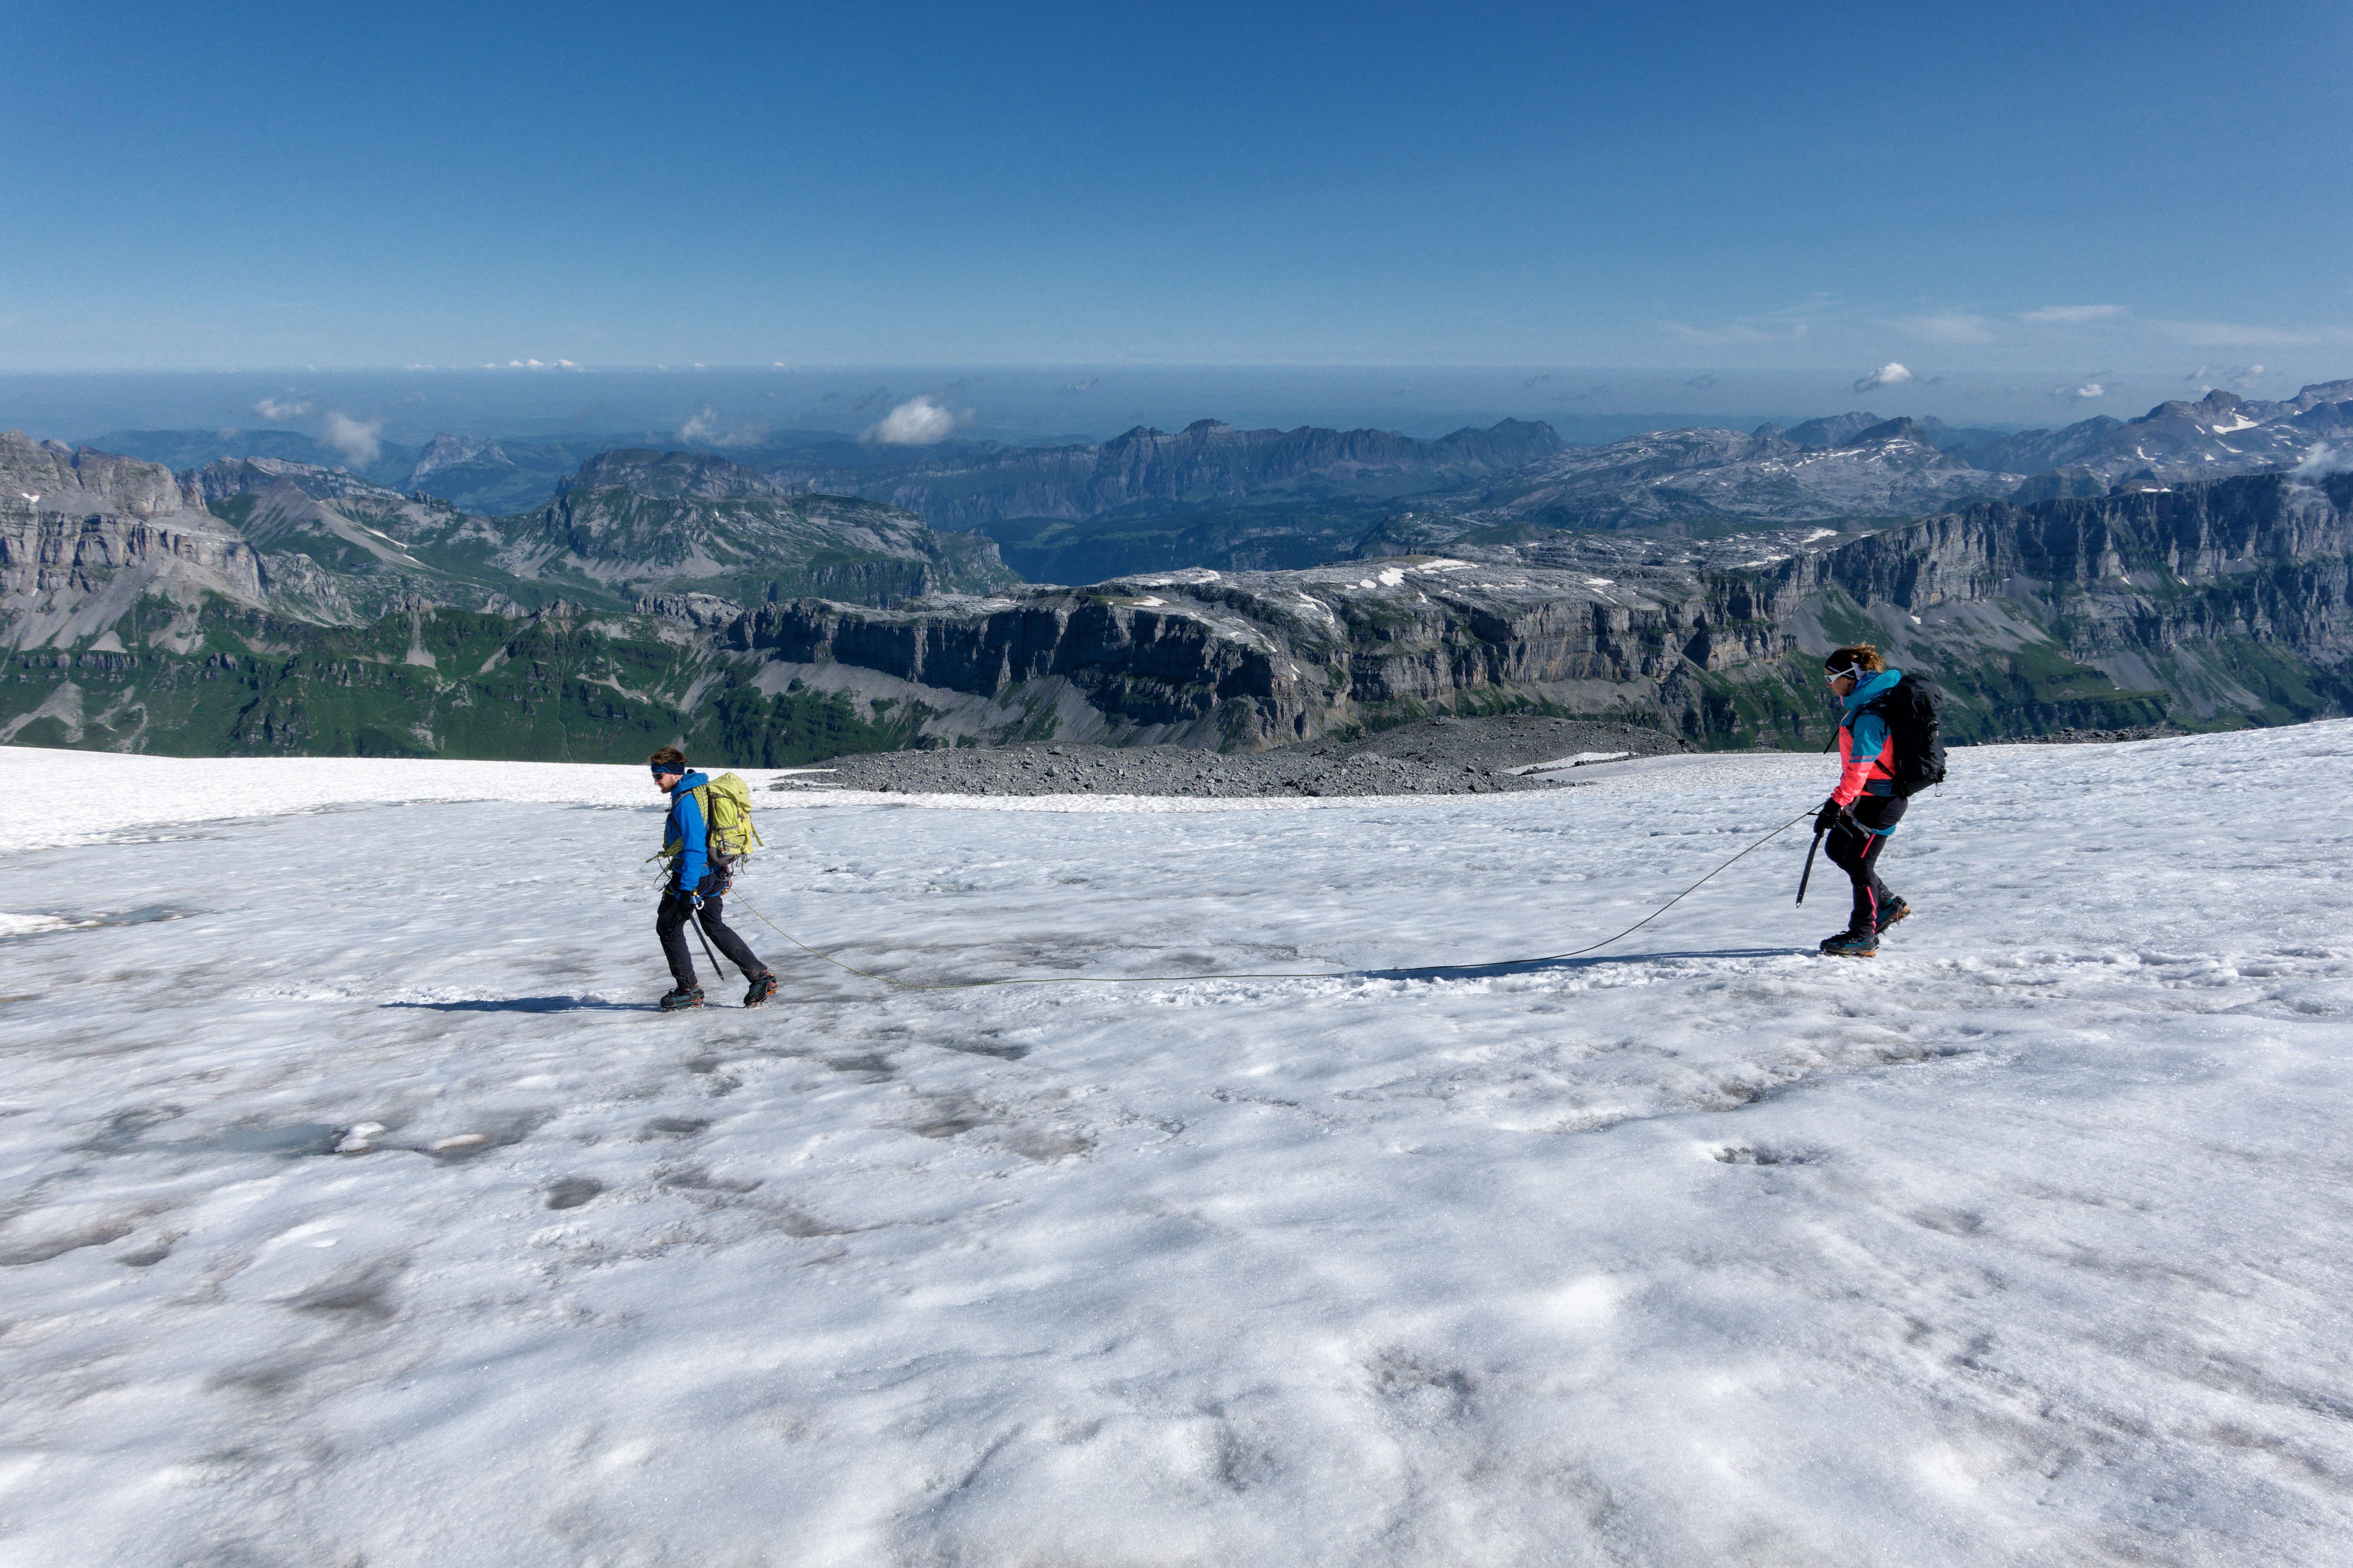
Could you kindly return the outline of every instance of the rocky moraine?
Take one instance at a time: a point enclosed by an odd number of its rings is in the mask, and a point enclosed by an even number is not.
[[[1460,795],[1546,789],[1575,784],[1575,770],[1590,763],[1689,752],[1689,743],[1658,731],[1632,725],[1531,716],[1477,718],[1436,717],[1361,738],[1241,753],[1221,753],[1181,746],[1115,747],[1087,744],[1040,744],[862,754],[837,758],[778,782],[779,792],[848,789],[891,793],[1000,795],[1085,795],[1224,797]]]

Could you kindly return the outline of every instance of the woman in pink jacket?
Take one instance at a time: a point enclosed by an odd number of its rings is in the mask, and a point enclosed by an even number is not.
[[[1873,646],[1861,643],[1834,649],[1824,660],[1826,680],[1843,707],[1837,738],[1841,765],[1838,784],[1817,816],[1816,831],[1827,833],[1825,847],[1831,859],[1849,874],[1854,893],[1849,926],[1820,944],[1825,954],[1867,957],[1875,955],[1880,933],[1912,912],[1905,900],[1889,889],[1877,870],[1888,839],[1906,809],[1907,801],[1894,792],[1894,743],[1889,726],[1874,703],[1900,682],[1903,671],[1889,668]]]

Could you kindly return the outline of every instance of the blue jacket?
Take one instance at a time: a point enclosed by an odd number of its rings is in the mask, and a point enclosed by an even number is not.
[[[1841,806],[1850,805],[1862,794],[1885,796],[1893,794],[1894,740],[1881,713],[1862,710],[1902,680],[1902,670],[1890,668],[1865,676],[1844,700],[1839,739],[1841,769],[1840,779],[1831,797]]]
[[[686,773],[671,792],[671,805],[666,817],[663,845],[666,853],[673,843],[681,847],[675,865],[678,889],[688,892],[698,890],[709,868],[707,827],[701,806],[690,792],[709,783],[707,775],[700,771]]]

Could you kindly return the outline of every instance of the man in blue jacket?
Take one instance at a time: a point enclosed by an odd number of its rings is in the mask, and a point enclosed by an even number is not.
[[[664,828],[663,847],[679,846],[671,876],[658,910],[657,931],[677,986],[659,1002],[665,1012],[700,1006],[703,1001],[683,928],[692,915],[709,940],[740,969],[751,984],[743,1003],[746,1008],[760,1006],[777,988],[774,975],[723,919],[723,898],[732,881],[732,867],[715,862],[710,851],[708,828],[700,804],[691,792],[709,783],[705,774],[689,770],[684,754],[673,746],[652,752],[649,762],[655,784],[672,798]]]
[[[1825,954],[1862,957],[1875,956],[1880,935],[1912,911],[1879,876],[1878,865],[1889,839],[1908,802],[1894,794],[1894,742],[1884,717],[1872,706],[1902,680],[1902,670],[1888,668],[1873,646],[1862,643],[1835,649],[1824,659],[1826,681],[1843,706],[1837,739],[1841,766],[1838,784],[1814,823],[1831,859],[1849,874],[1854,892],[1849,927],[1820,944]]]

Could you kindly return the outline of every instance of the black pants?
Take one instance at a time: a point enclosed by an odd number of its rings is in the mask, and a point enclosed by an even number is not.
[[[1895,897],[1877,872],[1888,837],[1905,811],[1908,802],[1901,798],[1866,795],[1857,798],[1851,808],[1852,823],[1841,819],[1826,837],[1825,847],[1831,861],[1848,873],[1853,887],[1853,906],[1849,930],[1875,931],[1880,910]]]
[[[673,883],[659,904],[656,929],[672,975],[681,989],[701,989],[685,930],[688,918],[696,912],[690,900],[681,895]],[[712,874],[702,879],[703,900],[699,925],[712,944],[749,978],[766,972],[766,966],[759,961],[741,937],[724,923],[723,916],[723,879]]]

